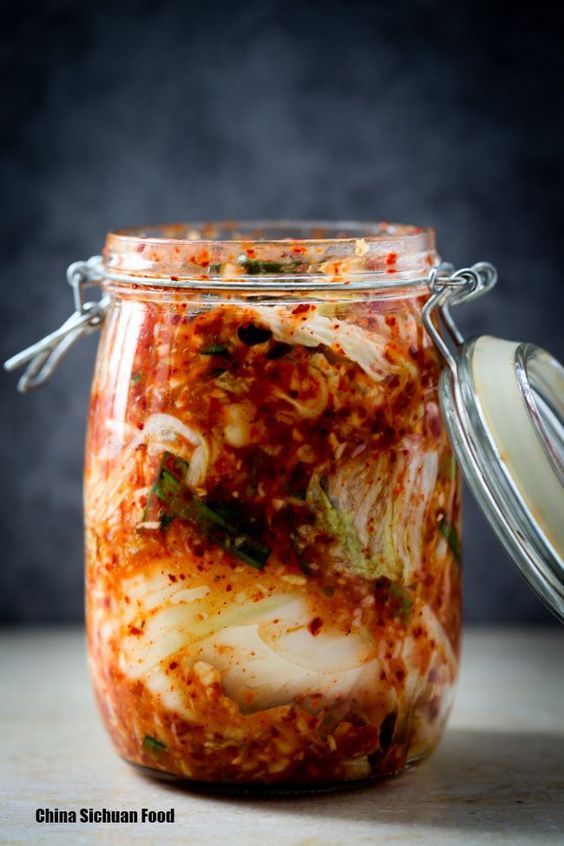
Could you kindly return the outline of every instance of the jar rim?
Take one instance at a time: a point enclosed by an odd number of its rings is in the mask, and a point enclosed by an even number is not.
[[[315,289],[345,285],[350,288],[389,287],[423,282],[432,266],[438,263],[434,228],[401,223],[303,220],[252,220],[196,223],[178,223],[155,226],[118,229],[107,234],[103,257],[107,278],[118,281],[179,287],[246,288],[286,288]]]
[[[341,221],[294,219],[266,219],[262,220],[238,220],[195,222],[181,222],[147,226],[121,227],[108,233],[108,239],[125,239],[144,240],[157,243],[191,243],[234,242],[244,243],[251,242],[270,243],[293,241],[304,242],[346,242],[355,241],[361,238],[370,241],[379,240],[408,239],[420,236],[434,236],[434,228],[386,221],[361,221],[349,220]],[[265,238],[262,233],[268,230],[277,230],[289,232],[293,230],[303,230],[304,234],[300,236],[287,234],[274,238]],[[213,233],[229,233],[231,238]],[[322,233],[334,230],[333,236]],[[243,238],[243,230],[248,230],[247,236]],[[312,234],[306,235],[306,230]]]

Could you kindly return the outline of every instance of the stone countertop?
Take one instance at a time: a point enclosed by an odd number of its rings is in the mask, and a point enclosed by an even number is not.
[[[0,843],[5,844],[122,844],[228,846],[332,846],[370,844],[443,845],[478,844],[562,844],[564,840],[564,631],[533,629],[469,629],[465,636],[461,676],[456,702],[447,733],[437,752],[425,763],[402,776],[358,789],[334,793],[272,798],[237,798],[191,793],[144,777],[115,756],[98,717],[88,685],[83,632],[75,629],[5,630],[0,636],[0,666],[3,763],[0,782]],[[35,821],[36,808],[176,809],[174,824],[40,824]]]

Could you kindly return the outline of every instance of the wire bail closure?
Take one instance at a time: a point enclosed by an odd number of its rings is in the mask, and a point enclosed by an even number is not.
[[[422,311],[423,322],[427,331],[442,355],[452,374],[456,373],[456,361],[447,343],[449,338],[456,347],[461,347],[465,340],[450,313],[450,306],[470,301],[490,291],[496,284],[498,277],[496,268],[488,262],[478,262],[470,267],[454,270],[453,264],[445,263],[432,268],[429,274],[428,283],[431,294]]]
[[[4,362],[4,369],[11,372],[23,366],[28,365],[18,383],[18,390],[24,394],[47,382],[62,359],[73,345],[82,337],[101,328],[110,302],[110,295],[103,295],[99,301],[85,301],[84,294],[86,288],[100,284],[103,278],[112,278],[111,274],[104,271],[102,256],[93,256],[89,260],[75,262],[67,269],[67,280],[73,291],[74,312],[58,329]],[[473,299],[491,290],[497,280],[497,271],[490,263],[480,262],[469,268],[463,268],[455,271],[453,265],[445,263],[432,268],[427,278],[420,281],[427,283],[432,294],[423,309],[424,325],[453,373],[455,369],[455,361],[441,329],[446,328],[446,335],[456,345],[462,345],[464,339],[450,315],[450,306]]]
[[[99,283],[103,277],[101,256],[95,256],[86,261],[78,261],[70,265],[67,271],[67,280],[72,289],[75,310],[67,320],[56,330],[9,359],[4,364],[4,369],[11,372],[27,364],[26,368],[17,385],[19,393],[26,393],[38,387],[47,381],[70,348],[82,337],[100,328],[103,322],[110,300],[109,296],[105,295],[98,301],[85,301],[84,292],[86,288]]]

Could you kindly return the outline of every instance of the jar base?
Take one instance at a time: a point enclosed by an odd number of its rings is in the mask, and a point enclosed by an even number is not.
[[[376,774],[359,779],[313,784],[290,784],[286,783],[272,784],[248,783],[248,784],[199,781],[122,759],[144,777],[165,782],[175,788],[210,796],[251,797],[255,798],[277,796],[290,796],[340,792],[364,788],[376,783],[399,776],[418,765],[427,756],[421,756],[408,762],[400,770],[380,775]]]

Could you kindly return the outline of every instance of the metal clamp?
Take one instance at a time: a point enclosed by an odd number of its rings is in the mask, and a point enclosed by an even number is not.
[[[468,268],[462,268],[455,271],[453,265],[445,263],[431,269],[428,279],[428,283],[431,294],[423,309],[423,321],[426,329],[441,353],[451,372],[455,373],[456,363],[454,357],[447,343],[448,338],[457,347],[464,343],[464,338],[455,323],[450,312],[450,307],[476,298],[488,292],[495,286],[498,276],[496,268],[488,262],[479,262]]]
[[[5,362],[4,367],[7,371],[13,371],[27,364],[27,368],[18,383],[18,391],[25,393],[45,383],[69,349],[82,337],[100,328],[103,322],[110,299],[106,294],[98,301],[84,301],[84,292],[87,287],[99,284],[105,276],[101,256],[95,256],[86,261],[72,263],[67,270],[67,280],[73,290],[74,312],[61,327]],[[446,334],[455,345],[461,345],[464,340],[450,314],[450,306],[473,299],[489,291],[497,282],[497,271],[490,263],[480,262],[469,268],[463,268],[455,271],[452,265],[445,263],[431,269],[427,281],[432,295],[423,308],[424,325],[443,356],[450,369],[454,372],[455,362],[442,330],[446,328]],[[161,280],[147,280],[153,283]]]
[[[67,280],[73,291],[73,297],[75,312],[56,330],[9,359],[4,364],[4,369],[11,372],[27,364],[27,368],[18,383],[18,390],[22,393],[26,393],[45,383],[50,377],[61,360],[71,347],[82,337],[100,328],[103,322],[109,302],[109,296],[105,295],[98,301],[84,301],[84,292],[86,288],[100,283],[103,276],[102,267],[102,257],[95,256],[86,261],[72,263],[67,270]]]

